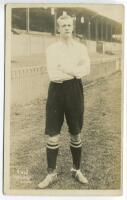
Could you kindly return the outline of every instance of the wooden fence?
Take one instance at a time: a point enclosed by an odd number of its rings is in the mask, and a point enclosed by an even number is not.
[[[40,97],[47,98],[48,85],[49,83],[48,76],[46,71],[45,69],[47,68],[40,66],[27,66],[23,67],[18,67],[15,69],[13,68],[11,72],[11,104],[24,104],[28,103],[33,100]],[[121,69],[121,58],[117,57],[113,57],[115,58],[108,58],[102,59],[104,58],[95,61],[91,63],[91,70],[90,75],[88,75],[85,79],[89,82],[90,82],[103,77],[108,76],[113,73]]]

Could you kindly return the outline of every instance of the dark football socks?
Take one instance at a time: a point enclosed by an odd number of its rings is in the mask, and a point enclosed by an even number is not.
[[[81,152],[82,148],[81,140],[79,141],[73,141],[71,138],[70,143],[70,148],[72,156],[73,162],[73,168],[77,169],[76,170],[80,169],[81,156]]]
[[[47,159],[48,169],[48,173],[52,173],[56,168],[56,164],[58,152],[59,146],[58,144],[51,144],[47,143],[46,154],[47,152]]]

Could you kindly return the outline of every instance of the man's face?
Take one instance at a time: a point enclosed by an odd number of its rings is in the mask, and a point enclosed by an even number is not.
[[[73,21],[69,19],[64,19],[63,21],[62,19],[59,25],[59,29],[60,35],[64,38],[68,38],[72,36],[73,28]]]

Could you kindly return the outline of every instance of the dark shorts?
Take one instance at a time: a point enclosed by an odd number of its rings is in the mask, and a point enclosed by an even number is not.
[[[50,82],[46,107],[46,124],[45,133],[48,135],[53,136],[59,134],[61,130],[62,124],[63,126],[64,116],[65,116],[69,131],[71,134],[75,135],[81,132],[83,122],[84,102],[83,88],[81,79],[71,79],[73,80],[68,80],[61,83]]]

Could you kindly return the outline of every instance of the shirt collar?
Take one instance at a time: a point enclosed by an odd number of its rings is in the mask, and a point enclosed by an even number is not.
[[[72,37],[67,44],[62,40],[60,38],[60,42],[62,46],[69,47],[74,45],[74,41]]]

